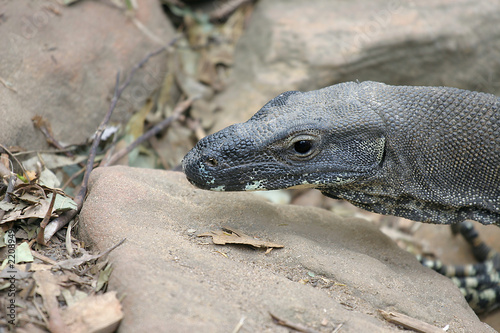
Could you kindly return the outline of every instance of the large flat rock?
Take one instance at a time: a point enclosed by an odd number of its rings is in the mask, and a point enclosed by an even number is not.
[[[449,332],[494,332],[491,328],[480,322],[451,281],[421,266],[413,256],[403,251],[374,227],[360,219],[343,219],[325,210],[314,208],[271,204],[250,193],[217,193],[196,189],[189,184],[182,173],[121,167],[97,168],[92,174],[89,195],[81,214],[80,234],[98,249],[106,249],[126,237],[127,241],[109,255],[115,268],[108,287],[126,296],[123,302],[125,317],[119,332],[155,331],[162,332],[232,332],[241,318],[245,319],[240,332],[288,332],[271,321],[269,311],[287,320],[330,333],[338,324],[343,323],[342,332],[387,332],[400,330],[382,319],[377,310],[397,311],[440,327],[450,325]],[[284,248],[268,252],[240,246],[217,246],[195,234],[218,229],[222,226],[229,226],[261,239],[283,244]]]

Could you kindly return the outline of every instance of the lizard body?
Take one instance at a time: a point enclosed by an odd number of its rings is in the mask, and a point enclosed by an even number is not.
[[[346,200],[366,210],[388,215],[400,216],[417,221],[443,224],[454,223],[469,219],[486,224],[500,224],[500,99],[494,95],[446,87],[393,86],[368,81],[362,83],[348,82],[309,92],[292,91],[284,93],[271,100],[247,122],[230,126],[201,140],[183,159],[183,170],[192,184],[204,189],[228,191],[259,190],[306,187],[316,188],[329,197]]]

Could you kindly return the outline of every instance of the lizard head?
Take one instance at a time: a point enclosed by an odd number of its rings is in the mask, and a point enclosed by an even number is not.
[[[379,117],[358,99],[357,83],[341,84],[320,90],[306,93],[294,91],[283,93],[269,102],[247,122],[230,126],[199,141],[195,147],[185,156],[182,163],[184,172],[190,182],[200,188],[221,191],[266,190],[306,187],[321,188],[344,184],[373,174],[379,166],[383,158],[384,142]]]

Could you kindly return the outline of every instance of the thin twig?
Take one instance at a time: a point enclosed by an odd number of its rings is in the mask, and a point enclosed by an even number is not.
[[[36,153],[56,154],[60,153],[64,153],[70,151],[76,150],[78,148],[75,146],[69,146],[62,149],[54,149],[36,150],[20,151],[12,154],[15,156],[26,155]]]
[[[171,116],[165,119],[153,127],[134,141],[131,144],[117,152],[107,161],[102,166],[107,166],[111,165],[120,159],[131,151],[143,142],[147,140],[151,137],[155,135],[167,127],[174,121],[179,118],[181,114],[187,110],[191,105],[193,101],[192,99],[188,99],[179,103],[175,108]]]
[[[119,82],[119,73],[117,73],[114,94],[109,108],[107,113],[98,128],[96,132],[87,162],[86,169],[80,190],[74,200],[77,205],[77,209],[66,211],[47,225],[45,229],[45,242],[47,242],[52,236],[72,219],[76,216],[77,213],[81,210],[85,196],[86,196],[90,174],[93,169],[94,160],[97,154],[97,149],[102,135],[116,106],[119,99],[124,91],[130,83],[137,70],[143,66],[152,57],[161,53],[176,42],[179,37],[175,37],[165,46],[155,51],[150,53],[143,59],[133,67],[124,83],[120,87]]]
[[[78,211],[73,209],[64,212],[58,217],[50,222],[45,229],[44,236],[44,241],[47,243],[54,234],[70,221],[75,217],[78,212]]]
[[[155,51],[150,53],[143,59],[133,67],[127,79],[123,84],[118,91],[119,96],[118,97],[122,95],[123,90],[129,85],[132,78],[135,74],[136,71],[149,61],[149,59],[161,53],[174,44],[180,37],[175,37],[165,46],[162,47]],[[115,105],[117,101],[116,99],[115,103]]]
[[[444,332],[444,330],[435,326],[422,321],[417,319],[394,311],[388,312],[382,310],[378,310],[383,317],[383,318],[392,323],[403,326],[404,328],[413,330],[417,332],[424,333],[440,333]]]
[[[146,27],[141,21],[134,17],[133,16],[132,21],[141,32],[151,40],[156,43],[161,45],[163,44],[163,40],[157,36]]]
[[[222,20],[238,9],[241,6],[248,2],[250,2],[253,0],[231,0],[229,1],[224,3],[216,10],[210,13],[210,19],[213,23],[213,21],[218,21]]]
[[[78,171],[72,174],[68,179],[63,185],[61,188],[63,191],[72,181],[83,173],[85,172],[86,168],[85,166]]]
[[[320,332],[304,325],[298,323],[294,323],[288,320],[280,318],[273,314],[269,312],[269,314],[272,318],[275,323],[279,325],[293,329],[299,332],[308,333],[318,333]]]
[[[104,257],[119,246],[123,244],[126,240],[126,237],[119,242],[103,252],[95,255],[91,255],[87,253],[86,253],[81,256],[77,258],[73,258],[61,261],[58,262],[55,266],[56,268],[63,269],[67,269],[69,270],[84,263],[89,262],[89,261],[99,259]]]
[[[55,190],[52,190],[52,197],[49,206],[45,215],[41,223],[40,224],[40,228],[37,235],[37,241],[39,244],[46,245],[45,241],[44,240],[44,231],[49,221],[52,214],[53,209],[55,201],[57,195]]]
[[[51,128],[51,125],[48,120],[38,115],[36,115],[31,119],[35,127],[45,135],[46,140],[48,144],[53,146],[70,158],[72,158],[75,156],[71,150],[65,150],[65,147],[55,138]],[[77,164],[84,168],[85,165],[82,161]],[[39,153],[41,152],[36,152]]]
[[[46,327],[44,328],[48,328],[49,324],[48,318],[46,316],[42,311],[36,301],[34,299],[33,303],[40,316],[45,324]]]
[[[56,265],[57,263],[58,262],[50,258],[43,255],[36,251],[31,249],[31,253],[33,257],[38,259],[42,261],[51,265]]]
[[[76,219],[74,219],[69,223],[66,231],[65,240],[65,245],[69,256],[73,256],[74,251],[73,251],[72,247],[71,238],[71,232],[72,228],[75,223]]]
[[[88,181],[95,157],[97,154],[97,148],[100,142],[101,137],[112,114],[116,106],[118,100],[123,90],[119,88],[119,83],[120,73],[118,72],[116,76],[115,89],[114,95],[107,113],[99,126],[93,141],[90,151],[84,175],[80,189],[74,200],[77,205],[77,210],[70,210],[65,212],[55,219],[45,228],[44,237],[44,243],[48,242],[52,236],[72,219],[73,219],[82,208],[84,199],[87,191]],[[126,82],[127,84],[130,82],[131,76]]]
[[[18,160],[16,156],[15,157],[11,151],[4,146],[5,145],[0,144],[0,148],[1,148],[14,159],[19,166],[23,172],[24,175],[28,181],[29,182],[31,181],[24,167],[20,161]]]
[[[237,324],[233,330],[232,333],[238,333],[242,327],[246,318],[245,316],[242,316]]]
[[[338,333],[344,324],[345,323],[341,323],[330,333]]]
[[[52,131],[51,126],[47,119],[43,118],[42,116],[36,115],[32,118],[33,125],[45,135],[47,143],[51,145],[60,150],[65,148],[64,146],[55,139]]]
[[[0,83],[1,83],[8,89],[14,92],[15,93],[17,93],[17,90],[13,88],[12,84],[4,79],[0,77]]]

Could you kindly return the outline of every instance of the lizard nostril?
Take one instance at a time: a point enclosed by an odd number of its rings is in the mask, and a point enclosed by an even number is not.
[[[216,159],[214,158],[207,158],[205,161],[206,164],[212,167],[214,167],[218,165],[218,163]]]

